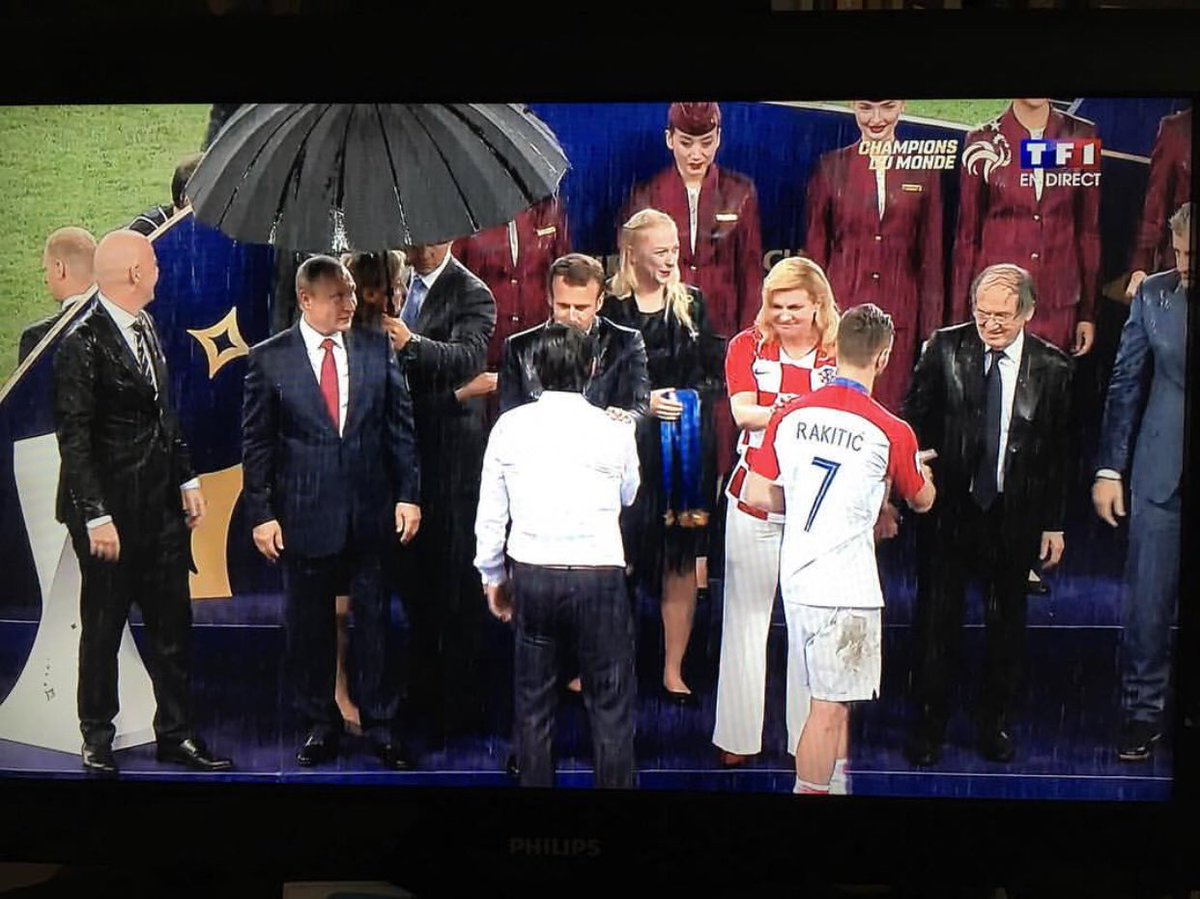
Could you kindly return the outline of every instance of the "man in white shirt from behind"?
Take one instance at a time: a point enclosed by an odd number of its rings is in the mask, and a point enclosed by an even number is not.
[[[515,703],[521,785],[552,787],[554,716],[562,673],[559,659],[570,644],[580,665],[584,700],[592,730],[596,787],[632,788],[635,784],[634,740],[635,720],[634,622],[626,591],[619,513],[634,500],[640,481],[633,424],[614,420],[582,395],[596,367],[595,339],[567,325],[549,324],[531,356],[543,390],[538,400],[504,412],[493,428],[485,454],[476,527],[477,551],[475,566],[480,572],[489,609],[498,620],[515,622]]]

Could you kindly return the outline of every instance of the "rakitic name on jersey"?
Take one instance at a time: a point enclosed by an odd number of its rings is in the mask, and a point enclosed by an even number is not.
[[[1101,172],[1065,171],[1043,171],[1044,187],[1098,187],[1100,183]],[[1020,186],[1025,187],[1034,187],[1036,183],[1036,172],[1024,171],[1020,175]]]
[[[852,432],[844,428],[828,425],[822,425],[800,421],[797,425],[797,438],[847,448],[857,452],[862,450],[864,436],[863,432]]]

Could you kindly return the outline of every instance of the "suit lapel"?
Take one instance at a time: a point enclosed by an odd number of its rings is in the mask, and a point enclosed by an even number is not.
[[[351,330],[345,334],[344,341],[347,355],[348,373],[348,400],[346,420],[343,430],[343,437],[348,436],[353,426],[361,416],[365,378],[366,361],[364,349],[355,332]]]
[[[314,373],[298,320],[291,328],[291,358],[288,363],[288,369],[299,373],[298,379],[301,393],[308,396],[307,401],[302,401],[300,406],[311,411],[324,426],[337,432],[326,410],[324,398],[321,393],[319,383]]]
[[[966,436],[966,457],[973,465],[983,444],[982,422],[984,381],[983,376],[983,345],[976,330],[972,326],[965,333],[955,357],[955,374],[962,391],[963,432]]]
[[[1032,424],[1043,385],[1041,347],[1026,332],[1011,414],[1008,439],[1009,452],[1006,453],[1005,472],[1008,473],[1013,457],[1012,449],[1020,445]]]
[[[105,324],[101,327],[108,332],[104,338],[109,345],[109,350],[125,369],[134,385],[148,396],[152,398],[154,394],[154,386],[148,383],[137,363],[137,360],[115,321],[108,313],[102,304],[97,304],[97,310],[100,314],[102,320]]]
[[[446,266],[426,294],[413,329],[417,333],[423,335],[427,333],[429,329],[435,306],[440,306],[443,297],[447,292],[453,279],[457,277],[457,261],[451,256]],[[505,232],[505,254],[508,254],[507,239],[507,232]]]

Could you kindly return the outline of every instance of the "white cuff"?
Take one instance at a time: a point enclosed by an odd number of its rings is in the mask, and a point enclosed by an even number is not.
[[[481,570],[482,580],[483,587],[493,587],[502,585],[507,582],[508,578],[507,572],[503,565],[496,568],[491,568],[487,570]]]
[[[87,530],[91,530],[100,527],[113,521],[112,515],[105,515],[91,520],[86,523]]]
[[[1100,479],[1121,481],[1122,477],[1120,473],[1111,469],[1101,469],[1096,472],[1095,478]]]
[[[192,490],[199,490],[201,485],[199,478],[194,478],[181,485],[181,490],[187,491]]]

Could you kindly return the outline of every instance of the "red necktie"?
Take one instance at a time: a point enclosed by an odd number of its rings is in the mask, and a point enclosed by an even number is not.
[[[322,340],[321,347],[326,352],[322,363],[320,379],[320,389],[329,415],[336,431],[339,427],[339,391],[337,370],[333,354],[334,342],[329,338]]]

